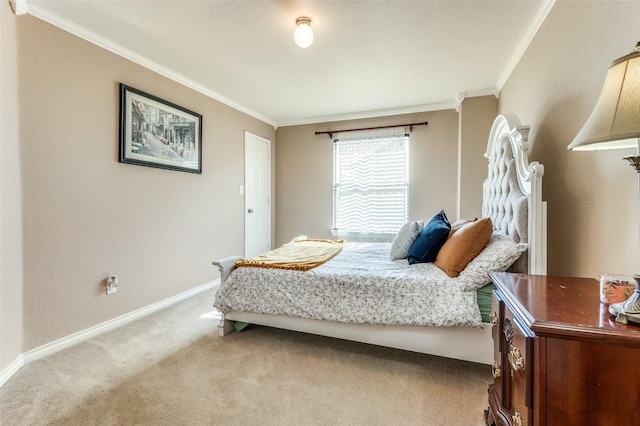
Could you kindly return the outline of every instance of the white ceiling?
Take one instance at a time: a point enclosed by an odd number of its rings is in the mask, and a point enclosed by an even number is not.
[[[159,0],[27,0],[28,13],[110,50],[275,126],[309,123],[456,107],[464,96],[497,94],[553,5],[554,0],[440,1],[383,1],[261,1],[203,0],[195,1]],[[298,16],[310,16],[315,35],[314,44],[305,50],[293,43],[294,22]]]

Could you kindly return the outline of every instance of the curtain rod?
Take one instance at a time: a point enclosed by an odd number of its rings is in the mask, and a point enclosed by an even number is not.
[[[425,121],[425,122],[405,124],[382,126],[375,127],[359,128],[350,129],[333,131],[316,131],[314,135],[328,134],[331,139],[333,133],[348,132],[357,131],[370,130],[390,128],[401,127],[409,127],[411,132],[413,127],[413,126],[424,125],[425,127],[429,123]]]

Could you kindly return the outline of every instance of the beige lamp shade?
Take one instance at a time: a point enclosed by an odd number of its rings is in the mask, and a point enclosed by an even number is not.
[[[640,137],[640,53],[637,46],[633,53],[624,56],[614,61],[608,70],[602,91],[595,107],[589,118],[573,141],[568,147],[569,150],[597,150],[631,148],[638,147],[638,137]]]

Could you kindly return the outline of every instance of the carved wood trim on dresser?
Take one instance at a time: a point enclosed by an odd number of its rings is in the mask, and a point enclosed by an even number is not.
[[[502,273],[490,273],[495,286],[492,317],[492,334],[494,341],[493,383],[489,385],[487,424],[523,426],[530,425],[640,425],[640,417],[636,414],[640,403],[640,327],[620,324],[608,313],[607,306],[600,303],[599,282],[593,279]]]

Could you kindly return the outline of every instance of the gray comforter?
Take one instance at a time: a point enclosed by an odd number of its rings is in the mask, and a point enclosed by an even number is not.
[[[364,323],[394,325],[445,326],[458,326],[481,327],[482,321],[477,302],[476,290],[489,282],[486,273],[475,274],[463,273],[457,278],[451,278],[432,263],[409,265],[406,259],[389,261],[389,244],[374,244],[348,243],[341,253],[325,264],[306,272],[252,267],[236,268],[217,292],[214,306],[222,312],[237,311],[283,315],[312,319],[352,323]]]

